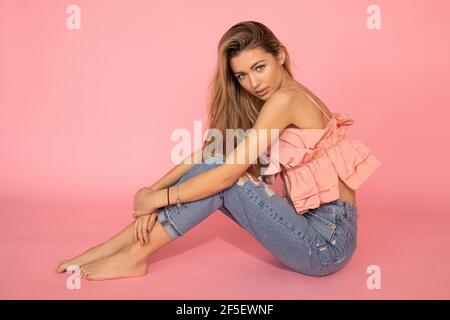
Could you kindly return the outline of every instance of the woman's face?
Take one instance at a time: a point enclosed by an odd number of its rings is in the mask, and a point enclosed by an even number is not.
[[[255,96],[263,100],[267,100],[280,86],[284,77],[282,65],[284,62],[285,57],[283,52],[280,53],[277,58],[260,48],[242,50],[238,55],[230,59],[230,64],[233,74],[244,89]],[[257,92],[262,90],[262,92]]]

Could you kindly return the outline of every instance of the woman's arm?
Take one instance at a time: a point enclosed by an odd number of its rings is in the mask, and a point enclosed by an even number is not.
[[[174,167],[156,182],[149,187],[152,190],[156,191],[172,186],[175,182],[192,168],[195,164],[200,163],[202,158],[202,154],[204,147],[194,152],[189,156],[187,157],[181,162]]]
[[[263,106],[253,128],[253,133],[244,137],[237,147],[226,157],[225,162],[221,165],[201,173],[179,184],[178,184],[180,199],[182,203],[189,202],[208,197],[233,185],[236,180],[249,168],[252,163],[255,163],[257,158],[279,137],[278,133],[285,129],[291,122],[292,116],[292,96],[288,93],[281,90],[270,97]],[[154,192],[149,195],[152,208],[155,210],[164,206],[176,204],[177,196],[177,186],[173,186],[169,188],[169,202],[167,198],[167,190],[165,189]],[[275,139],[272,132],[275,128],[276,132]],[[266,137],[266,139],[258,139],[258,137]],[[235,159],[243,160],[238,162]],[[244,154],[244,160],[241,159]]]
[[[206,172],[197,175],[179,184],[178,184],[181,203],[193,201],[207,197],[216,193],[228,187],[229,186],[228,181],[225,180],[223,175],[224,173],[217,169],[221,168],[224,165],[211,169]],[[168,205],[167,196],[167,189],[166,188],[153,192],[148,196],[152,197],[151,204],[152,202],[152,211]],[[169,189],[169,205],[176,204],[177,194],[177,186],[171,186]]]

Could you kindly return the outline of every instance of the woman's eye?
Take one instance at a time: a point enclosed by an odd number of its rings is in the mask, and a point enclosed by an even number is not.
[[[265,66],[266,65],[261,65],[255,68],[258,70],[264,70]],[[238,80],[242,80],[244,78],[240,77],[244,75],[240,74],[236,76],[238,77],[237,78]]]

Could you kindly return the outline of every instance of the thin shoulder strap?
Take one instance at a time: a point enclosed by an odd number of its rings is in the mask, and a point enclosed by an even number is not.
[[[327,118],[329,121],[330,119],[330,118],[324,111],[311,97],[306,91],[303,91],[307,96],[319,109]]]

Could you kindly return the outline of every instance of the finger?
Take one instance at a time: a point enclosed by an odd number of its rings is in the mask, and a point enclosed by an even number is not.
[[[147,220],[145,216],[143,218],[142,216],[141,232],[141,233],[143,240],[144,245],[146,242],[146,234]]]
[[[144,235],[145,243],[148,243],[148,227],[151,217],[152,216],[147,216],[145,223],[143,226],[143,231]]]
[[[154,214],[152,214],[150,220],[149,224],[148,225],[148,232],[151,232],[153,228],[157,218],[156,213]]]
[[[137,242],[138,241],[137,234],[138,220],[136,220],[134,221],[133,232],[133,238],[134,242]]]
[[[139,235],[140,223],[140,219],[136,219],[136,234],[137,242],[140,242]]]
[[[148,243],[150,239],[149,238],[149,234],[147,234],[151,231],[148,230],[149,225],[150,226],[152,219],[153,215],[150,215],[147,219],[147,223],[145,225],[145,238],[147,243]]]
[[[145,238],[144,234],[145,226],[145,218],[141,218],[140,229],[141,243],[142,247],[145,243]]]
[[[140,223],[140,219],[136,219],[136,243],[139,243],[140,241],[139,237]]]
[[[142,230],[142,219],[139,219],[138,233],[139,241],[142,247],[143,243]]]
[[[141,228],[141,232],[143,239],[143,243],[146,244],[147,242],[147,231],[146,233],[147,225],[147,220],[144,216],[144,218],[142,222]]]
[[[142,220],[140,219],[138,219],[138,224],[137,231],[138,241],[142,246],[142,239],[141,230]]]
[[[147,229],[148,233],[149,241],[151,241],[151,232],[156,222],[156,215],[151,215],[150,220],[148,224]]]

